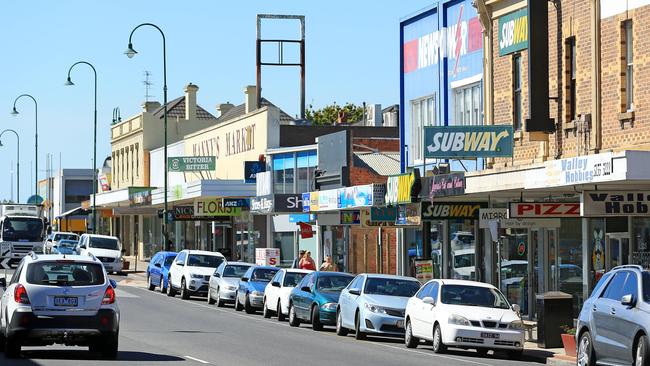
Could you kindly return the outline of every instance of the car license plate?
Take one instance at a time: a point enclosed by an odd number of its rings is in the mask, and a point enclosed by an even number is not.
[[[405,327],[404,326],[404,324],[403,320],[400,320],[396,322],[396,327],[401,328]]]
[[[54,305],[57,306],[61,306],[74,307],[78,306],[78,298],[76,297],[64,296],[56,296],[54,299]]]
[[[481,338],[485,338],[498,339],[500,338],[500,334],[496,333],[482,333],[480,334]]]

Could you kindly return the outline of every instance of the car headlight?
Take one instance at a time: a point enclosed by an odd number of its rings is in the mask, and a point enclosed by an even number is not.
[[[236,290],[238,288],[235,286],[226,286],[226,289],[232,291]]]
[[[380,306],[366,303],[365,306],[366,309],[374,313],[379,313],[386,314],[386,309]]]
[[[265,293],[258,291],[252,291],[251,294],[253,296],[257,296],[257,297],[265,295],[263,294]]]
[[[509,328],[512,329],[521,330],[525,330],[525,325],[523,321],[519,320],[515,320],[509,324]]]
[[[329,303],[323,304],[321,307],[321,309],[329,311],[333,311],[336,310],[338,304],[336,303],[331,302]]]
[[[463,316],[457,315],[451,314],[448,319],[448,323],[451,324],[466,326],[471,326],[471,324],[469,320]]]
[[[202,279],[203,277],[203,275],[197,274],[191,274],[191,276],[190,274],[191,278],[198,279]]]

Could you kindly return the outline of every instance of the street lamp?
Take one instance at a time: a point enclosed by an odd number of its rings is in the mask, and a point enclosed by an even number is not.
[[[132,44],[132,36],[137,29],[143,26],[149,26],[158,30],[162,36],[163,56],[163,89],[164,99],[163,103],[164,109],[164,157],[163,161],[164,167],[164,205],[162,225],[162,231],[165,250],[169,251],[171,249],[168,242],[167,221],[168,203],[168,184],[167,145],[168,145],[167,138],[167,78],[166,55],[166,40],[163,31],[157,26],[151,23],[142,23],[134,28],[130,35],[127,50],[124,52],[127,57],[131,58],[137,54]]]
[[[97,222],[96,201],[97,179],[96,157],[97,151],[97,75],[95,67],[91,63],[84,61],[78,61],[72,65],[69,69],[68,73],[67,80],[64,85],[67,86],[73,86],[74,84],[71,79],[70,75],[72,70],[76,65],[80,64],[84,64],[89,66],[92,70],[94,74],[94,121],[93,144],[94,148],[93,157],[93,202],[92,206],[93,224],[93,233],[97,233]]]
[[[32,99],[34,103],[35,109],[35,184],[35,188],[34,192],[38,192],[38,107],[36,99],[32,96],[28,94],[21,94],[14,100],[13,109],[10,115],[17,116],[19,113],[16,107],[16,103],[20,98],[25,97]]]
[[[20,203],[20,170],[19,166],[20,156],[20,139],[18,134],[15,130],[11,129],[6,129],[1,132],[0,133],[0,139],[5,132],[11,132],[16,136],[17,140],[17,164],[16,162],[17,168],[16,166],[17,172],[17,178],[16,182],[17,186],[17,199],[16,203]],[[3,145],[1,139],[0,142],[0,147],[4,146]]]

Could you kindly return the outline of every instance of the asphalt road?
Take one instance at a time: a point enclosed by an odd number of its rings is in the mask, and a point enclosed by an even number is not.
[[[332,328],[316,333],[307,325],[292,329],[287,322],[279,323],[276,318],[265,319],[259,314],[252,315],[236,312],[232,307],[218,308],[199,298],[186,301],[179,298],[170,298],[165,295],[142,288],[143,283],[130,277],[115,277],[123,283],[116,289],[122,316],[118,361],[104,360],[82,348],[60,347],[23,347],[22,358],[18,360],[7,360],[0,357],[0,365],[97,365],[101,364],[120,365],[266,365],[308,365],[312,364],[341,365],[422,365],[443,364],[447,366],[497,366],[536,364],[535,359],[525,356],[523,361],[510,361],[500,354],[479,357],[474,351],[456,351],[443,355],[432,354],[431,345],[422,344],[416,350],[406,349],[402,340],[374,338],[364,341],[356,341],[353,336],[338,337]]]

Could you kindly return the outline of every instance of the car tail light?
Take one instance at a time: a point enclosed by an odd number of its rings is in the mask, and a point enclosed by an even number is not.
[[[102,305],[114,304],[115,300],[115,292],[112,286],[108,286],[105,292],[104,296],[102,300]]]
[[[16,303],[23,304],[30,304],[26,289],[25,288],[22,284],[18,284],[15,288],[14,293],[14,300]]]

